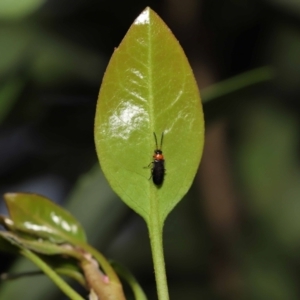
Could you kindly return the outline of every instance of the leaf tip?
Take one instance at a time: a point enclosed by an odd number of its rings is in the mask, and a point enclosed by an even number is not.
[[[141,13],[135,20],[134,23],[135,25],[148,24],[150,23],[150,11],[151,11],[150,7],[146,7]]]
[[[5,201],[12,200],[16,197],[17,194],[15,193],[5,193],[3,196],[5,200]]]

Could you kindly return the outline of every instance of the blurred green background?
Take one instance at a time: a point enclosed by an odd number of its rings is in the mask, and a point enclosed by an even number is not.
[[[151,299],[156,299],[154,277],[147,231],[144,222],[122,203],[110,189],[98,166],[93,139],[93,125],[97,96],[103,73],[114,48],[118,45],[135,18],[147,5],[162,17],[177,37],[187,54],[200,87],[206,119],[206,143],[203,159],[192,189],[167,220],[165,230],[165,253],[171,299],[270,299],[287,300],[300,299],[300,177],[299,154],[300,84],[300,0],[165,0],[161,1],[29,0],[0,0],[0,192],[34,192],[42,194],[67,207],[86,228],[90,242],[107,256],[129,266]],[[0,283],[0,299],[45,300],[66,299],[48,278],[40,276]],[[0,272],[34,270],[34,266],[24,260],[0,253]],[[242,85],[240,81],[242,72],[265,66],[270,69],[261,69]],[[228,93],[227,85],[218,83],[234,76],[233,90]],[[266,70],[274,75],[270,81],[257,79]],[[1,198],[0,213],[7,213]]]

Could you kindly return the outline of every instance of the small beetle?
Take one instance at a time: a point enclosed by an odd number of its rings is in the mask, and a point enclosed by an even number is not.
[[[153,166],[151,170],[151,176],[154,184],[158,186],[162,185],[164,179],[165,171],[164,163],[165,163],[164,157],[161,150],[163,139],[163,133],[164,135],[163,131],[161,137],[160,147],[158,147],[157,138],[155,132],[153,132],[155,140],[156,145],[156,149],[154,151],[153,160],[149,165],[153,164]]]

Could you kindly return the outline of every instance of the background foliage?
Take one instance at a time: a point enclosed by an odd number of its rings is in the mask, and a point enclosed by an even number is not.
[[[299,150],[300,42],[300,9],[298,1],[272,0],[239,0],[139,1],[135,1],[51,0],[16,0],[0,2],[0,179],[0,192],[33,192],[40,193],[67,207],[81,222],[87,232],[89,241],[107,255],[128,266],[138,278],[151,299],[156,297],[147,231],[141,219],[129,210],[112,192],[98,167],[93,140],[93,127],[95,108],[99,87],[108,59],[137,15],[148,5],[160,15],[172,30],[185,50],[193,68],[205,101],[205,88],[222,80],[260,66],[269,65],[273,67],[276,75],[274,80],[210,100],[204,106],[206,118],[206,143],[203,161],[192,190],[167,220],[165,231],[165,252],[171,299],[232,299],[240,298],[259,299],[298,299],[300,228]],[[48,279],[43,277],[34,277],[0,284],[0,299],[6,299],[61,299],[65,298]],[[10,267],[12,271],[34,269],[28,262],[1,254],[1,273]],[[4,210],[3,200],[0,205],[2,214]]]

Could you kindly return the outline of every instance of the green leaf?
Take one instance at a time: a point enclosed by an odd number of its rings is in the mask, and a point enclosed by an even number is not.
[[[149,225],[152,215],[156,214],[160,227],[169,213],[187,192],[191,185],[199,165],[203,147],[204,133],[204,122],[201,103],[198,88],[192,71],[185,55],[178,42],[164,22],[150,8],[146,8],[134,22],[120,45],[115,51],[107,68],[100,91],[95,122],[95,139],[98,156],[104,173],[113,189],[122,199],[129,206],[142,216]],[[157,133],[158,139],[164,133],[162,149],[165,157],[166,174],[162,186],[158,187],[150,180],[151,170],[144,167],[152,161],[153,152],[156,147],[153,132]]]
[[[71,245],[67,244],[58,245],[45,240],[38,239],[25,239],[21,237],[14,233],[4,231],[0,231],[0,236],[4,239],[12,244],[17,246],[21,248],[25,248],[40,254],[49,255],[65,255],[76,258],[79,260],[83,258],[82,254],[73,248]]]
[[[16,19],[24,17],[32,13],[40,7],[45,1],[46,0],[3,0],[5,1],[0,1],[0,19],[8,20],[11,19]]]
[[[86,240],[85,232],[79,223],[70,213],[54,203],[50,200],[42,196],[34,194],[24,193],[9,193],[4,195],[4,198],[9,211],[10,218],[14,222],[13,227],[17,230],[43,238],[57,243],[68,242],[72,243],[81,242],[85,242]]]

